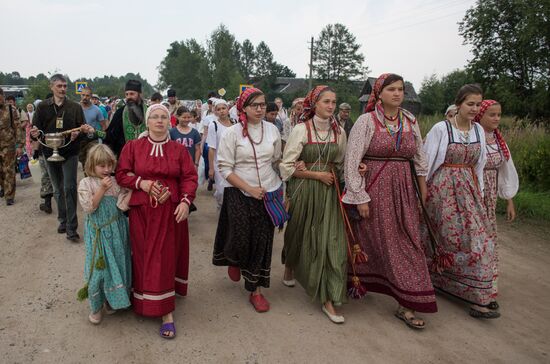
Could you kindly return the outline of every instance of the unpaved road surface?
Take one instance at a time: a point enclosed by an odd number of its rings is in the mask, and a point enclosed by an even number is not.
[[[346,318],[345,325],[334,325],[322,314],[319,303],[311,302],[301,287],[287,288],[281,284],[283,267],[279,264],[284,235],[277,233],[273,255],[271,288],[265,292],[273,308],[268,313],[258,314],[252,309],[243,286],[229,281],[225,269],[211,265],[211,256],[217,218],[214,200],[206,190],[200,188],[196,202],[199,210],[190,217],[191,262],[189,296],[177,299],[175,317],[178,332],[175,340],[163,340],[158,336],[159,320],[138,317],[130,310],[105,317],[100,326],[93,326],[87,321],[88,304],[76,301],[76,293],[83,283],[84,245],[71,243],[56,232],[56,214],[47,215],[38,210],[40,170],[32,165],[33,180],[18,181],[16,205],[8,207],[0,200],[0,363],[354,363],[539,363],[550,362],[550,228],[524,223],[500,224],[500,299],[502,316],[499,320],[482,321],[469,318],[465,304],[438,294],[439,313],[424,316],[428,326],[423,332],[412,331],[392,315],[396,305],[392,299],[372,293],[360,301],[351,301],[341,309]],[[82,226],[83,215],[80,209],[79,218]]]

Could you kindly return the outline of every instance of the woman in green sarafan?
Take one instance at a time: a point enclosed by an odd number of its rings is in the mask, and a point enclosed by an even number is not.
[[[286,144],[280,169],[283,180],[288,182],[286,192],[291,217],[286,228],[284,239],[283,262],[286,268],[283,283],[287,286],[294,286],[293,274],[312,299],[322,303],[322,310],[333,323],[344,323],[344,317],[336,313],[334,306],[339,306],[345,301],[346,289],[346,238],[344,224],[340,208],[337,186],[339,182],[347,143],[345,133],[333,116],[336,105],[336,94],[329,86],[318,86],[309,92],[304,102],[304,111],[300,118],[301,122],[293,129]],[[298,161],[305,162],[302,166]]]

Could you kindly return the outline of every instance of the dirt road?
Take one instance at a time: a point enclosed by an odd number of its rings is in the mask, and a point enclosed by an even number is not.
[[[519,223],[500,225],[500,299],[502,319],[481,321],[470,318],[464,304],[444,296],[438,295],[439,313],[425,316],[428,327],[423,332],[415,332],[393,317],[394,300],[381,295],[371,294],[361,301],[351,301],[342,308],[347,323],[340,326],[333,324],[322,314],[319,304],[311,302],[301,287],[287,288],[281,284],[282,268],[280,261],[283,234],[276,234],[272,268],[272,287],[265,293],[272,306],[271,312],[260,314],[253,312],[242,284],[235,284],[229,280],[224,269],[211,265],[211,253],[217,218],[214,199],[202,188],[196,201],[199,211],[190,217],[191,260],[189,296],[177,299],[175,316],[178,333],[176,340],[163,340],[158,335],[159,320],[141,318],[128,311],[106,317],[100,326],[93,326],[87,321],[88,304],[76,301],[76,293],[83,283],[84,245],[71,243],[56,232],[57,222],[55,216],[38,211],[39,169],[32,165],[34,180],[18,182],[16,205],[9,207],[0,202],[0,363],[332,363],[445,363],[449,362],[522,363],[550,363],[550,229]],[[79,210],[79,221],[84,218]]]

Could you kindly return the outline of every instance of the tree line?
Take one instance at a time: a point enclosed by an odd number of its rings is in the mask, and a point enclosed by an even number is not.
[[[473,58],[469,61],[464,70],[457,70],[441,77],[433,75],[424,80],[420,92],[424,113],[430,114],[444,111],[447,106],[452,103],[458,85],[467,82],[478,82],[483,86],[486,98],[495,99],[502,103],[505,113],[528,118],[535,121],[550,119],[550,2],[546,0],[478,0],[476,4],[468,10],[459,25],[459,33],[464,39],[464,43],[472,46]]]

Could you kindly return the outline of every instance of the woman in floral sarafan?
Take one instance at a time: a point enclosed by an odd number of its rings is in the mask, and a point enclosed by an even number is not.
[[[470,314],[472,317],[490,319],[500,317],[499,313],[488,308],[493,296],[493,283],[494,243],[486,228],[487,215],[483,199],[484,184],[483,173],[487,158],[485,133],[482,127],[473,121],[482,103],[482,90],[478,85],[467,84],[460,89],[455,100],[457,112],[452,121],[446,120],[436,123],[427,135],[424,147],[429,164],[427,209],[438,245],[429,255],[433,283],[436,288],[461,299],[471,304]]]

